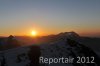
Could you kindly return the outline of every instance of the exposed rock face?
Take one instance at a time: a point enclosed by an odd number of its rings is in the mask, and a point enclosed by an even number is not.
[[[30,49],[29,53],[28,51],[29,60],[31,60],[29,66],[39,66],[39,58],[41,54],[40,49],[40,47],[38,46],[31,46]]]

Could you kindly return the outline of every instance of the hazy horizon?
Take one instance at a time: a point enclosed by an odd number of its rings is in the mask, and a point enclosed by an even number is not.
[[[84,36],[96,37],[100,37],[100,0],[0,0],[0,36],[7,36],[11,35],[22,36],[26,36],[31,34],[29,33],[33,30],[35,30],[37,31],[39,36],[54,34],[57,34],[61,32],[67,32],[74,31],[78,33],[79,35]]]
[[[4,36],[3,35],[1,36],[0,34],[0,37],[7,37],[11,36],[11,35],[15,37],[29,37],[33,38],[40,37],[53,35],[57,35],[61,33],[66,33],[64,32],[58,32],[60,33],[53,34],[43,35],[39,35],[35,37],[30,35],[13,35],[12,34]],[[85,37],[96,38],[100,38],[100,36],[98,36],[90,35],[92,36],[88,35],[80,35],[79,33],[75,32],[76,33],[81,37]]]

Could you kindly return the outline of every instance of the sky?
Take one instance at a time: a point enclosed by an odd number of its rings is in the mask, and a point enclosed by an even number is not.
[[[0,0],[0,36],[17,35],[29,35],[32,30],[36,30],[37,31],[39,35],[43,35],[56,34],[61,32],[65,32],[74,31],[80,34],[80,35],[87,36],[100,36],[100,0]]]

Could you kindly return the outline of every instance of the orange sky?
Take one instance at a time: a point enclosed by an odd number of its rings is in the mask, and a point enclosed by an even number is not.
[[[47,35],[52,34],[57,34],[61,32],[65,32],[74,31],[80,34],[80,35],[89,36],[96,36],[96,37],[100,36],[100,0],[82,0],[58,0],[60,1],[54,0],[32,0],[26,1],[22,0],[12,1],[13,0],[7,1],[3,0],[1,1],[0,2],[0,36],[17,35],[25,36],[26,35],[30,35],[30,34],[32,30],[36,30],[37,31],[39,36]]]

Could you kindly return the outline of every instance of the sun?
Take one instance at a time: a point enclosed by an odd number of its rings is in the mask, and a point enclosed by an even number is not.
[[[32,31],[31,34],[33,36],[37,36],[37,31]]]

